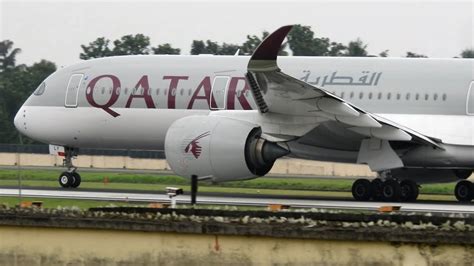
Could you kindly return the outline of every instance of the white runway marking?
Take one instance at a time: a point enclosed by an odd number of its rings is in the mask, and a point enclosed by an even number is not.
[[[413,211],[430,212],[463,213],[474,213],[474,203],[469,204],[453,202],[452,204],[414,203],[361,202],[355,201],[324,200],[302,199],[257,198],[253,197],[207,196],[198,195],[197,199],[198,203],[203,204],[237,205],[258,206],[265,206],[271,204],[281,204],[296,207],[324,208],[333,209],[346,209],[375,210],[382,206],[390,205],[401,206],[401,211],[409,212]],[[65,190],[42,190],[22,189],[22,197],[29,197],[58,198],[118,201],[158,202],[169,202],[168,196],[164,194],[136,193],[106,192],[83,191]],[[8,189],[2,188],[0,191],[0,196],[19,196],[19,190],[15,188]],[[190,203],[190,195],[181,195],[176,198],[178,203]]]

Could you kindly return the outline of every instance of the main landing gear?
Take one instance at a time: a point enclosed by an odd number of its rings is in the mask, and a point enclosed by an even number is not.
[[[474,183],[471,182],[467,180],[461,180],[463,181],[459,181],[455,187],[454,194],[458,201],[463,202],[469,202],[474,199]]]
[[[370,200],[379,201],[390,201],[394,202],[403,201],[405,202],[410,201],[415,201],[419,194],[419,188],[415,181],[408,180],[404,180],[400,182],[395,179],[388,179],[384,181],[379,178],[370,181],[366,179],[359,179],[354,182],[352,186],[352,192],[354,199],[361,201],[366,201]]]
[[[78,188],[81,183],[81,176],[76,172],[77,168],[72,164],[72,158],[76,156],[77,156],[77,149],[65,147],[65,157],[63,160],[63,164],[66,168],[67,166],[67,171],[61,173],[58,180],[61,187],[66,188]]]

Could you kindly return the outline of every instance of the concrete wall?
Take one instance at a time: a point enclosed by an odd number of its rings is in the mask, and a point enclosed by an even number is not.
[[[348,177],[361,176],[376,176],[366,165],[359,165],[332,163],[297,159],[279,159],[275,164],[270,174],[301,175],[332,176]],[[87,168],[91,167],[98,168],[120,168],[133,169],[156,170],[169,170],[166,160],[133,158],[121,156],[97,156],[81,155],[73,161],[75,165],[81,168]],[[51,155],[41,154],[29,154],[23,153],[19,154],[13,153],[0,153],[0,165],[6,165],[10,166],[19,164],[22,166],[61,166],[63,157]]]
[[[0,226],[0,265],[26,265],[30,266],[41,265],[471,265],[474,258],[474,247],[470,245],[444,245],[410,244],[383,242],[374,242],[276,238],[268,237],[215,235],[209,234],[189,234],[104,230]]]

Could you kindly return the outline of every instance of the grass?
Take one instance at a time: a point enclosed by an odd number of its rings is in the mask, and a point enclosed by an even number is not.
[[[94,207],[101,207],[113,204],[113,205],[118,206],[136,206],[139,204],[128,203],[124,202],[108,201],[81,200],[69,199],[62,199],[40,198],[32,198],[26,197],[21,199],[22,202],[29,201],[39,201],[43,202],[43,208],[53,208],[70,206],[74,206],[82,209],[86,209]],[[19,204],[19,197],[0,197],[0,203],[5,204],[11,207],[13,207]]]
[[[204,192],[210,192],[264,194],[292,195],[319,196],[326,195],[330,196],[349,197],[353,180],[306,178],[295,178],[291,177],[285,178],[263,177],[251,180],[227,182],[216,184],[212,184],[206,181],[200,183],[199,191]],[[81,188],[135,189],[141,190],[164,191],[166,186],[179,186],[189,191],[190,180],[184,178],[172,175],[164,175],[124,173],[81,172],[82,180]],[[57,177],[61,171],[39,170],[21,170],[22,184],[24,186],[58,187]],[[421,194],[452,195],[454,190],[455,183],[448,183],[444,184],[433,184],[423,185],[420,190]],[[18,184],[16,170],[0,170],[0,185],[9,186],[13,186]],[[109,180],[108,184],[104,184],[104,177]]]

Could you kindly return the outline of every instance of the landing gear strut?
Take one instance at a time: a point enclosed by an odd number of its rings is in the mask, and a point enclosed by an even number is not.
[[[77,168],[72,164],[72,158],[77,156],[77,149],[66,147],[65,148],[65,157],[63,160],[63,166],[67,167],[67,171],[61,173],[58,180],[61,187],[66,188],[78,188],[81,183],[81,176],[76,172]]]
[[[198,188],[198,176],[196,175],[192,175],[191,180],[191,204],[194,205],[196,204],[196,200]]]
[[[414,201],[418,198],[419,192],[418,185],[414,182],[410,180],[404,180],[400,182],[395,179],[388,179],[384,181],[379,178],[373,179],[375,180],[370,181],[366,179],[359,179],[354,182],[352,188],[352,192],[354,199],[361,201],[367,201],[371,199],[377,201],[390,201],[394,202],[401,201]]]

